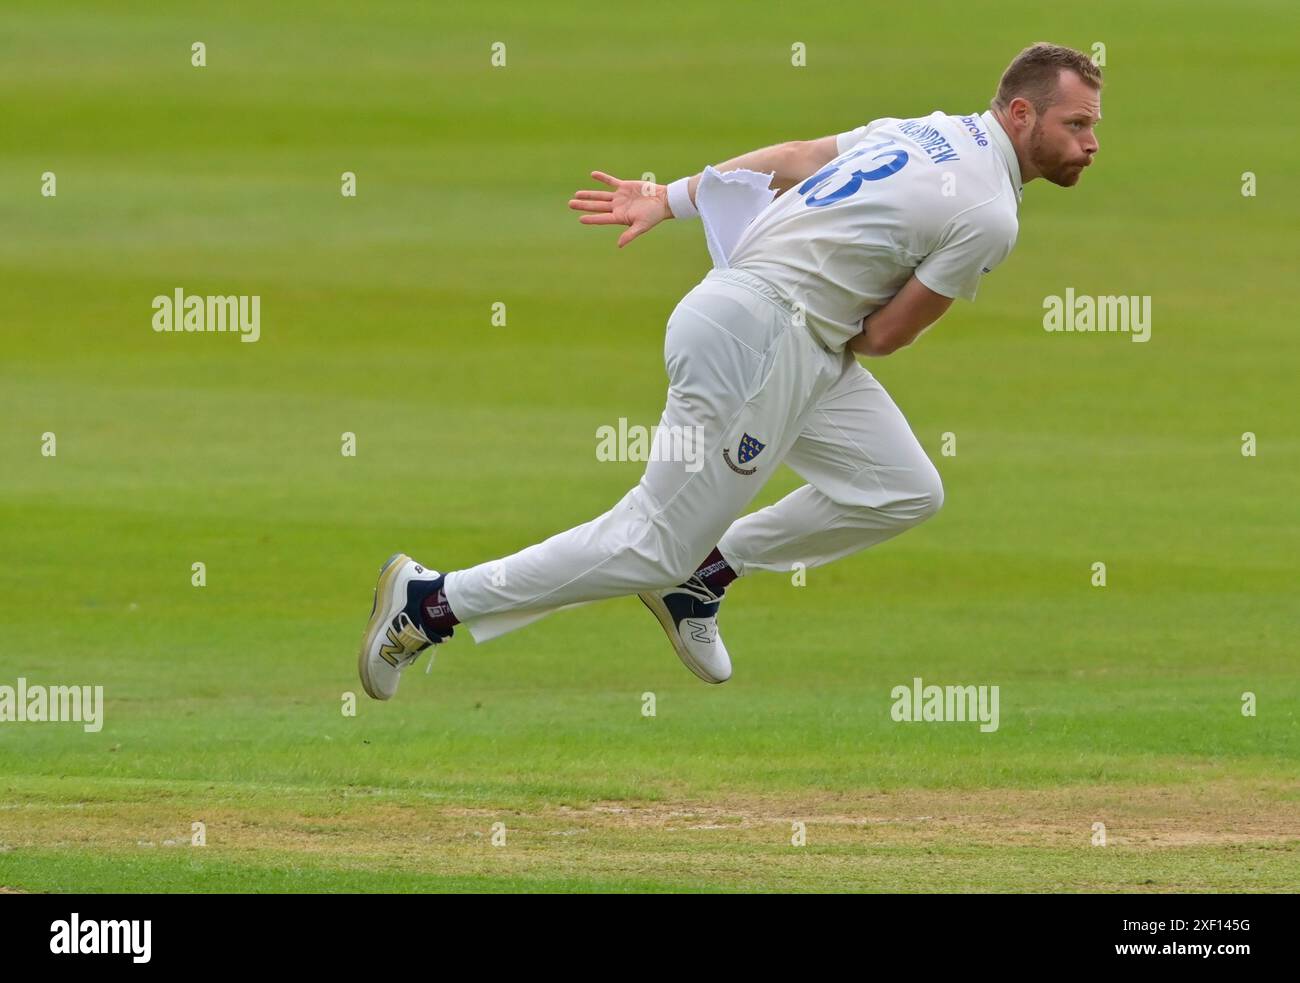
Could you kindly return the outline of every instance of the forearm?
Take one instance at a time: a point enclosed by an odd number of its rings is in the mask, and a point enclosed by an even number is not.
[[[873,326],[871,316],[862,320],[862,331],[847,343],[847,347],[856,354],[866,357],[883,357],[893,353],[897,348],[884,342],[883,335],[883,324],[878,322]]]
[[[864,319],[862,323],[863,331],[849,341],[848,346],[856,354],[872,357],[886,356],[910,344],[926,329],[940,319],[953,303],[952,299],[926,288],[914,275],[904,285],[886,304]]]
[[[773,186],[780,191],[788,190],[798,179],[790,174],[794,167],[794,160],[797,156],[796,144],[788,142],[754,150],[715,165],[715,170],[724,173],[730,171],[744,169],[762,173],[774,173]],[[689,178],[688,188],[693,202],[702,174],[695,174]]]
[[[905,332],[895,323],[898,319],[894,317],[894,311],[890,310],[889,303],[861,321],[862,331],[848,342],[847,347],[856,354],[867,357],[884,357],[911,343],[915,336],[910,332]]]
[[[834,137],[808,141],[791,141],[754,150],[712,166],[721,173],[741,169],[774,174],[771,186],[777,190],[778,195],[798,184],[836,156]],[[696,194],[702,174],[695,174],[689,178],[686,187],[693,205],[696,201]]]

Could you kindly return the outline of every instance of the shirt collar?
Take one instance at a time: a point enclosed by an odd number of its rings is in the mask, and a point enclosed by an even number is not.
[[[1019,163],[1014,147],[995,115],[990,110],[984,112],[981,117],[988,127],[991,138],[1004,158],[1018,201],[1022,200],[1023,184]]]

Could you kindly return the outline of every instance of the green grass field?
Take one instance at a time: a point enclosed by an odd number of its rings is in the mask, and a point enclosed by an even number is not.
[[[1293,891],[1300,883],[1300,560],[1295,277],[1300,206],[1299,17],[1289,1],[1094,3],[1071,13],[1022,2],[876,5],[671,3],[625,10],[559,1],[539,4],[9,4],[0,27],[0,683],[104,685],[105,727],[0,722],[0,888],[21,891]],[[478,648],[461,632],[426,676],[423,659],[388,705],[361,694],[354,659],[378,565],[399,548],[445,570],[500,556],[603,512],[638,478],[639,465],[595,460],[597,426],[656,422],[663,402],[663,322],[710,264],[698,225],[669,223],[618,252],[613,231],[581,227],[564,202],[594,168],[667,181],[756,146],[838,132],[877,117],[982,110],[1014,52],[1036,39],[1108,50],[1098,162],[1070,192],[1037,181],[1025,189],[1018,248],[996,274],[912,349],[872,365],[944,475],[948,501],[936,519],[879,548],[809,572],[806,587],[766,574],[735,584],[722,620],[737,672],[726,686],[706,687],[684,670],[635,598],[568,611]],[[1152,340],[1044,332],[1042,298],[1065,291],[1152,296]],[[154,333],[150,300],[180,287],[193,294],[260,294],[262,338]],[[894,723],[889,691],[916,678],[1001,687],[1001,726]],[[798,485],[784,470],[755,506]],[[340,195],[341,172],[356,172],[358,196]],[[207,44],[207,67],[190,65],[192,42]],[[489,65],[494,41],[507,44],[506,68]],[[790,66],[792,43],[807,44],[807,67]],[[190,846],[192,822],[206,823],[206,846]],[[206,563],[207,586],[191,586],[192,563]]]

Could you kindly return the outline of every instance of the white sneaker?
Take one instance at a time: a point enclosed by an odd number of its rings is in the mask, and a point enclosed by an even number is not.
[[[421,626],[420,601],[442,587],[444,577],[436,571],[429,570],[406,555],[399,553],[389,558],[382,568],[375,590],[371,616],[365,631],[358,658],[359,675],[365,692],[374,699],[389,700],[396,694],[402,671],[414,663],[423,650],[446,640],[451,635],[430,637]]]
[[[682,662],[698,677],[708,683],[722,683],[731,677],[732,669],[728,653],[718,631],[717,616],[722,596],[714,593],[695,575],[685,583],[674,587],[640,593],[639,597],[659,621]]]

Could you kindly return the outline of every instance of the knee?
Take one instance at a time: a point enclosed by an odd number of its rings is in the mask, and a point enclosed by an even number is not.
[[[945,495],[941,478],[933,465],[926,461],[924,465],[913,470],[904,486],[898,490],[898,497],[890,508],[901,522],[909,526],[921,523],[936,514],[943,505]]]
[[[863,472],[871,480],[869,485],[866,479],[851,492],[835,499],[842,509],[875,517],[870,524],[877,525],[882,517],[887,525],[906,528],[920,523],[936,514],[943,505],[945,495],[941,476],[927,458],[915,464],[885,471],[883,484],[879,472]]]
[[[917,523],[934,516],[941,508],[944,502],[945,494],[942,480],[936,469],[931,464],[927,470],[923,470],[918,476],[913,498]]]

